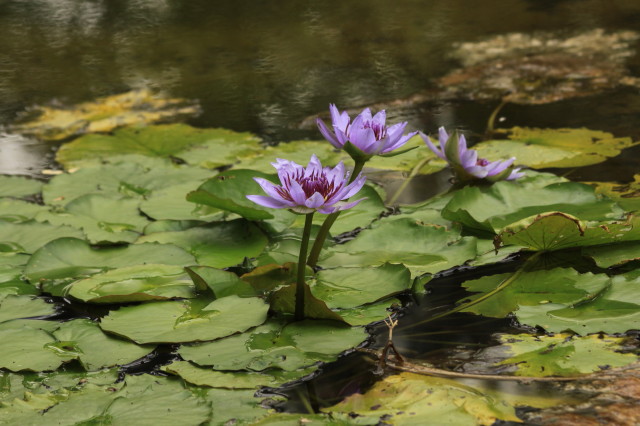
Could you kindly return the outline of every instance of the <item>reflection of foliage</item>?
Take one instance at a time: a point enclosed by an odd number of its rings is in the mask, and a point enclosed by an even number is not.
[[[438,80],[438,84],[444,91],[443,95],[447,97],[478,99],[503,99],[508,102],[524,104],[542,104],[575,97],[591,95],[623,85],[640,86],[638,78],[631,77],[623,62],[634,53],[630,45],[640,38],[638,32],[626,31],[608,34],[599,29],[562,39],[552,34],[531,35],[518,33],[497,36],[485,41],[462,43],[451,54],[463,63],[464,67],[453,71]]]

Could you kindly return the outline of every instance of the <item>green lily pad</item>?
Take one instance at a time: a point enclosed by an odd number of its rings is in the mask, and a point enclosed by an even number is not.
[[[390,315],[392,310],[396,309],[402,306],[402,303],[397,299],[385,299],[383,301],[347,309],[341,309],[336,311],[343,319],[344,321],[353,326],[361,326],[370,324],[376,322],[382,321]]]
[[[487,187],[466,187],[456,192],[450,201],[442,211],[442,216],[448,220],[461,222],[465,227],[487,233],[498,233],[506,226],[525,218],[538,214],[548,212],[562,212],[579,217],[584,220],[615,220],[621,217],[624,213],[613,201],[599,198],[592,187],[583,184],[570,182],[553,184],[541,187],[527,182],[502,181]]]
[[[112,312],[101,320],[101,326],[103,330],[128,338],[138,343],[170,343],[212,340],[248,329],[264,322],[269,306],[260,299],[256,298],[241,298],[236,295],[217,299],[210,303],[205,300],[197,300],[169,301],[148,303],[136,306],[128,306]]]
[[[0,221],[0,244],[8,244],[12,249],[6,251],[11,251],[19,253],[33,253],[48,242],[63,237],[83,238],[84,236],[80,230],[64,225],[58,226],[31,221],[22,223],[13,223]]]
[[[403,373],[385,378],[378,382],[364,394],[353,394],[336,405],[323,409],[323,412],[352,414],[358,422],[372,420],[391,422],[395,424],[424,424],[425,419],[437,419],[438,424],[465,425],[471,426],[492,424],[497,420],[520,422],[520,419],[516,416],[514,407],[503,400],[483,393],[472,387],[447,379],[418,375],[410,373]]]
[[[184,231],[154,233],[141,237],[136,244],[149,242],[170,243],[183,248],[193,254],[201,265],[222,268],[236,265],[240,263],[246,258],[256,257],[263,251],[268,241],[263,232],[255,225],[245,220],[240,219],[227,222],[217,222],[202,226],[194,227]]]
[[[96,323],[86,319],[76,319],[61,324],[58,329],[53,332],[53,336],[66,347],[71,348],[78,353],[77,357],[87,371],[93,371],[114,366],[127,364],[149,354],[155,347],[146,346],[140,346],[127,341],[115,338],[105,334]]]
[[[24,176],[4,175],[0,175],[0,197],[22,197],[39,193],[42,189],[43,183],[40,181]]]
[[[636,271],[626,274],[612,277],[608,286],[595,297],[586,298],[579,303],[553,303],[534,306],[520,306],[515,313],[517,318],[520,323],[533,326],[539,326],[550,332],[561,332],[569,330],[581,335],[600,332],[611,334],[622,333],[632,329],[640,329],[640,298],[638,290],[640,286],[640,277]]]
[[[194,283],[199,287],[209,288],[212,291],[215,298],[219,298],[234,295],[241,297],[252,297],[257,295],[257,291],[248,283],[239,278],[236,274],[226,271],[220,269],[202,266],[193,266],[186,269]],[[201,284],[196,280],[202,280]]]
[[[138,238],[149,221],[141,215],[138,208],[139,200],[128,198],[113,198],[98,194],[88,194],[79,197],[67,204],[63,211],[42,213],[37,216],[37,221],[46,221],[54,225],[69,225],[76,228],[82,229],[90,243],[95,244],[106,242],[133,242]]]
[[[238,154],[252,147],[258,147],[258,139],[254,136],[247,133],[238,133],[223,129],[201,129],[182,124],[130,127],[120,129],[108,135],[96,134],[88,134],[62,146],[55,159],[67,169],[74,167],[82,167],[84,159],[107,158],[111,156],[126,154],[136,154],[154,157],[180,157],[193,164],[201,164],[211,167],[215,167],[235,163]]]
[[[255,390],[240,390],[218,389],[213,388],[207,389],[206,398],[211,404],[212,412],[211,426],[215,426],[229,424],[252,424],[257,419],[265,416],[269,413],[261,404],[263,400],[255,397]]]
[[[529,272],[517,272],[515,276],[511,274],[503,274],[487,276],[475,280],[467,281],[462,284],[468,291],[482,293],[468,298],[470,300],[474,300],[495,289],[507,279],[514,279],[511,283],[500,291],[486,299],[464,310],[463,312],[471,312],[490,317],[504,317],[512,312],[525,306],[540,306],[548,304],[576,304],[595,297],[610,284],[609,277],[603,274],[579,273],[571,268],[556,268],[549,270],[541,270]]]
[[[174,298],[195,298],[195,287],[188,274],[180,266],[152,264],[130,266],[108,271],[69,284],[66,294],[76,299],[91,303],[115,303],[163,300]]]
[[[211,177],[213,172],[202,168],[173,164],[169,159],[145,157],[137,155],[126,155],[112,158],[112,162],[96,163],[71,173],[65,173],[53,177],[43,189],[43,198],[46,204],[53,205],[64,205],[83,195],[90,194],[101,194],[116,197],[131,197],[140,199],[144,196],[149,196],[154,191],[181,184],[199,182]]]
[[[311,285],[312,293],[318,298],[324,301],[329,308],[351,308],[374,302],[409,289],[411,285],[411,275],[409,271],[404,265],[386,263],[376,268],[340,268],[318,271],[316,282]]]
[[[373,156],[366,164],[366,168],[407,172],[413,172],[417,174],[430,174],[444,169],[448,164],[444,161],[439,159],[426,145],[420,136],[416,135],[407,142],[400,150],[405,150],[409,149],[409,151],[393,156]],[[417,171],[413,170],[418,167]]]
[[[73,238],[62,238],[50,242],[36,252],[30,259],[25,269],[25,276],[33,283],[43,280],[50,280],[68,278],[77,278],[97,273],[109,269],[151,263],[159,263],[167,265],[190,265],[195,263],[194,257],[182,249],[173,245],[152,243],[131,245],[126,247],[115,247],[94,249],[85,241]]]
[[[181,377],[187,382],[199,386],[228,389],[254,389],[265,386],[272,387],[277,387],[289,382],[299,379],[312,373],[315,369],[300,370],[291,372],[279,370],[264,372],[226,372],[218,371],[207,368],[198,367],[186,361],[175,361],[172,364],[162,367],[163,370]]]
[[[522,165],[536,169],[553,167],[557,168],[568,167],[580,167],[600,163],[611,157],[619,155],[622,149],[636,145],[630,138],[616,138],[610,133],[583,128],[575,129],[543,129],[514,127],[510,129],[499,131],[507,135],[508,140],[499,140],[483,142],[473,147],[478,151],[479,156],[489,158],[505,158],[516,157],[517,164]]]
[[[15,319],[37,317],[52,315],[56,313],[55,305],[46,302],[42,299],[33,297],[29,295],[24,295],[2,294],[0,297],[0,323]]]
[[[201,366],[208,366],[217,370],[244,370],[261,371],[267,369],[276,369],[292,371],[311,366],[319,362],[330,362],[336,360],[339,354],[362,343],[368,336],[363,328],[348,327],[332,321],[304,320],[306,321],[284,324],[274,321],[270,321],[250,331],[208,343],[181,346],[179,353],[183,359],[189,360]]]
[[[3,349],[0,353],[0,367],[5,368],[11,371],[21,371],[26,370],[37,371],[54,370],[64,362],[74,359],[78,354],[61,348],[56,344],[60,343],[48,332],[38,328],[34,328],[26,325],[12,327],[3,327],[0,331],[0,337],[3,343]]]
[[[402,219],[387,218],[376,222],[368,229],[361,231],[356,238],[344,244],[334,246],[324,252],[321,256],[320,265],[326,268],[339,267],[358,267],[370,265],[375,266],[387,263],[403,263],[410,271],[414,277],[427,272],[435,273],[459,265],[476,256],[476,248],[475,237],[461,237],[458,232],[450,231],[443,227],[424,225],[408,218]]]
[[[621,367],[637,361],[638,357],[634,354],[617,352],[626,339],[617,337],[592,335],[583,337],[565,334],[559,334],[552,336],[533,336],[525,334],[516,335],[501,335],[499,339],[502,345],[491,349],[509,356],[497,365],[512,365],[516,368],[515,374],[521,376],[543,377],[548,376],[573,376],[587,374],[614,367]]]
[[[246,198],[246,195],[257,194],[263,194],[261,187],[254,180],[255,176],[261,178],[276,182],[275,176],[266,174],[252,170],[237,169],[224,172],[208,180],[204,183],[196,190],[188,194],[186,199],[191,202],[200,204],[224,210],[238,214],[250,220],[256,220],[269,219],[273,218],[275,209],[270,209],[256,204]]]
[[[186,200],[186,195],[191,192],[197,189],[200,184],[199,180],[176,185],[154,191],[153,193],[140,203],[140,209],[147,215],[157,220],[190,220],[211,221],[221,219],[222,211],[212,207],[195,205]]]
[[[48,210],[47,207],[24,201],[9,198],[0,199],[0,220],[8,222],[25,222],[36,217],[40,213]]]
[[[632,261],[640,260],[640,242],[634,241],[617,244],[587,247],[583,248],[583,255],[592,258],[598,267],[605,268],[619,266]]]

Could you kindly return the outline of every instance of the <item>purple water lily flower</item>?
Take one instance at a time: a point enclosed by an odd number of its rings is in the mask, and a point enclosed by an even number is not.
[[[350,202],[344,201],[356,194],[364,185],[366,178],[361,174],[348,185],[349,173],[345,171],[345,166],[341,161],[335,168],[323,167],[314,153],[306,168],[294,162],[277,158],[277,162],[272,164],[277,170],[281,185],[277,185],[265,179],[259,178],[253,178],[262,188],[267,195],[247,195],[248,199],[262,206],[273,208],[287,208],[297,213],[306,214],[316,211],[326,214],[348,209],[356,205],[366,198]]]
[[[334,104],[330,104],[330,108],[333,130],[329,129],[319,117],[316,121],[318,128],[324,137],[336,148],[343,149],[348,142],[360,151],[362,156],[367,159],[374,155],[386,154],[404,145],[416,132],[403,135],[407,122],[398,123],[391,126],[385,125],[386,113],[383,109],[372,117],[370,109],[366,108],[351,122],[349,115],[346,111],[340,112]]]
[[[525,175],[519,168],[513,168],[515,157],[502,161],[497,161],[491,162],[483,158],[478,158],[478,154],[476,150],[468,149],[464,135],[455,132],[450,136],[443,127],[439,127],[439,141],[440,147],[436,147],[432,142],[428,136],[420,132],[420,135],[428,147],[439,157],[448,162],[458,179],[463,182],[472,180],[485,179],[490,181],[509,180],[513,180],[521,177]]]

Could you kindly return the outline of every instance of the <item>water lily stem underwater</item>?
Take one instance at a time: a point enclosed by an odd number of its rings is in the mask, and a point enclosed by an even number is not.
[[[418,321],[403,327],[399,328],[403,330],[414,328],[414,327],[428,323],[444,317],[467,309],[489,298],[503,290],[515,281],[522,273],[527,271],[532,264],[545,252],[540,251],[533,254],[524,264],[524,265],[508,278],[506,279],[492,291],[486,293],[475,299],[457,306],[452,309],[425,319],[421,321]]]
[[[304,311],[305,299],[304,301],[306,283],[305,282],[306,260],[314,212],[312,212],[305,215],[305,224],[303,232],[299,256],[297,276],[296,287],[295,306],[294,317],[296,321],[300,321],[304,319]]]
[[[313,268],[315,268],[317,264],[322,248],[332,226],[339,216],[342,211],[336,211],[335,213],[329,214],[323,223],[317,235],[307,260],[307,265]],[[366,162],[367,161],[356,161],[348,183],[352,183],[360,174]]]

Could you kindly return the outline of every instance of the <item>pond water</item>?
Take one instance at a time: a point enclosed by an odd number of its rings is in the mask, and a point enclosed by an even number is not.
[[[500,105],[502,99],[444,94],[440,79],[463,66],[464,59],[452,54],[463,43],[478,43],[502,34],[521,33],[534,38],[561,40],[600,29],[606,34],[640,30],[640,3],[636,0],[486,0],[481,2],[446,0],[389,2],[385,0],[325,1],[287,1],[133,0],[129,1],[7,0],[0,4],[0,123],[8,131],[0,134],[0,174],[19,174],[41,177],[44,169],[58,168],[53,158],[61,142],[47,142],[10,133],[7,128],[35,105],[69,105],[135,89],[152,89],[172,97],[197,100],[203,112],[186,122],[197,127],[218,127],[254,133],[270,144],[322,137],[309,119],[326,113],[329,102],[354,112],[366,106],[387,109],[390,122],[409,121],[409,129],[433,132],[440,126],[464,128],[473,144],[485,138],[489,117]],[[471,268],[438,276],[430,285],[431,292],[421,300],[405,300],[411,306],[398,327],[395,343],[402,354],[447,369],[457,369],[487,344],[493,332],[518,333],[526,330],[508,319],[493,320],[462,313],[412,329],[410,324],[451,307],[467,294],[458,284],[488,272]],[[510,102],[499,109],[495,127],[588,128],[640,140],[640,85],[614,83],[605,88],[551,102]],[[378,380],[367,354],[353,353],[326,368],[316,379],[279,391],[291,398],[283,407],[293,412],[330,406],[356,391],[365,390]],[[640,145],[600,164],[574,169],[549,169],[577,181],[631,181],[639,169]],[[399,201],[405,203],[421,202],[449,187],[447,171],[414,179]],[[626,41],[622,77],[640,76],[640,38]],[[168,345],[159,348],[140,370],[168,362],[175,347]],[[403,183],[405,175],[381,173],[376,179],[392,194]],[[81,312],[82,305],[69,304],[59,318],[102,316],[102,311]],[[490,387],[538,394],[552,392],[543,385],[536,388],[489,383]],[[518,258],[497,266],[493,273],[514,270],[523,262]],[[386,326],[375,326],[375,348],[386,343]],[[136,372],[140,365],[134,365],[127,371]]]

